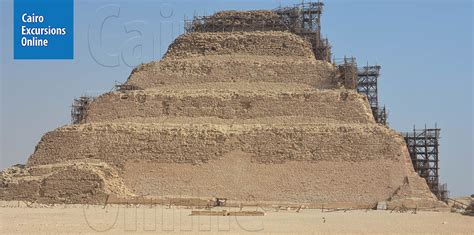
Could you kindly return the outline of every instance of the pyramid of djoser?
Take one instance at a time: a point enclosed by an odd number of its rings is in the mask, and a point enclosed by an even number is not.
[[[375,122],[367,99],[353,90],[345,89],[335,65],[315,59],[310,43],[297,35],[287,32],[255,32],[188,33],[177,38],[161,61],[145,64],[133,70],[126,84],[141,89],[116,91],[104,94],[88,105],[86,118],[80,124],[64,126],[44,135],[25,166],[15,166],[3,171],[0,176],[0,200],[25,200],[43,203],[86,203],[123,202],[146,198],[164,202],[184,200],[198,204],[214,197],[227,198],[229,204],[307,205],[311,207],[372,207],[382,201],[389,201],[390,206],[425,207],[443,206],[429,190],[424,180],[414,172],[404,140],[397,132]]]

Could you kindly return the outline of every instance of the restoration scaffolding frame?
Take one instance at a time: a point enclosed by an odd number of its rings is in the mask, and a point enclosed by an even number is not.
[[[279,17],[275,18],[270,17],[257,19],[258,18],[244,18],[238,15],[228,16],[229,15],[193,16],[193,20],[188,20],[185,16],[185,30],[187,33],[196,32],[237,32],[266,31],[288,31],[296,34],[304,38],[310,42],[316,59],[331,62],[331,46],[328,40],[321,37],[321,17],[323,10],[324,3],[321,2],[303,1],[299,4],[289,7],[280,7],[272,11]],[[264,17],[260,15],[259,17]]]
[[[439,143],[441,130],[435,124],[435,128],[428,129],[425,124],[425,129],[417,129],[414,127],[412,132],[403,133],[410,155],[415,172],[421,177],[425,179],[431,191],[441,200],[445,200],[447,197],[447,185],[440,185],[439,180]]]
[[[81,124],[87,117],[87,112],[90,104],[93,102],[94,98],[89,96],[83,96],[78,98],[74,99],[72,106],[71,113],[71,120],[72,124]]]
[[[377,65],[371,66],[368,63],[366,66],[358,68],[357,91],[362,94],[366,95],[376,122],[381,124],[388,125],[387,118],[388,114],[387,113],[386,107],[380,108],[379,104],[378,91],[378,81],[380,77],[381,66]]]
[[[356,59],[355,57],[345,57],[342,59],[334,59],[335,62],[337,62],[337,67],[339,71],[340,77],[345,88],[348,89],[354,89],[354,91],[357,87],[358,71]]]
[[[300,4],[296,4],[292,7],[280,7],[274,10],[280,17],[281,21],[285,24],[289,31],[307,39],[311,43],[316,59],[331,62],[332,53],[331,52],[331,46],[328,39],[323,39],[321,32],[321,18],[323,11],[324,3],[320,2],[306,1],[303,0]]]
[[[339,71],[341,81],[346,89],[355,89],[358,93],[363,94],[367,97],[373,116],[376,122],[384,125],[388,125],[388,115],[386,107],[380,108],[379,104],[378,93],[378,82],[380,75],[381,66],[377,65],[373,66],[368,65],[363,67],[358,67],[356,59],[353,57],[345,57],[342,59],[334,59],[334,63],[337,67]]]
[[[190,20],[185,17],[185,23],[184,25],[186,33],[199,32],[241,32],[264,31],[287,31],[288,29],[281,21],[279,18],[274,19],[268,18],[260,19],[256,18],[252,18],[236,15],[214,15],[208,16],[195,16]]]

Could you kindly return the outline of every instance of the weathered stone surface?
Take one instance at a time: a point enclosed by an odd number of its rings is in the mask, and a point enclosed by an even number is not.
[[[363,161],[379,159],[388,159],[396,161],[403,161],[402,155],[403,139],[396,133],[376,124],[345,124],[301,123],[297,117],[285,123],[280,124],[278,119],[270,119],[262,120],[256,123],[234,120],[219,123],[190,118],[163,120],[156,120],[151,123],[101,123],[67,126],[46,134],[42,139],[35,152],[28,161],[28,166],[60,163],[64,161],[94,159],[103,161],[115,166],[123,166],[124,161],[128,159],[151,160],[159,162],[196,164],[219,158],[226,153],[237,150],[252,154],[253,161],[261,163],[283,163],[289,161]]]
[[[332,65],[323,61],[318,61],[313,58],[305,58],[292,56],[272,57],[274,56],[234,55],[213,55],[179,59],[173,58],[166,59],[158,62],[154,62],[140,66],[133,71],[126,84],[137,86],[144,89],[157,88],[167,85],[181,84],[186,85],[199,83],[203,84],[221,82],[235,83],[236,82],[264,82],[287,83],[296,83],[305,84],[320,89],[329,89],[342,87],[342,82],[339,78],[337,69]]]
[[[186,197],[210,197],[217,195],[237,200],[244,200],[248,197],[254,197],[254,200],[291,202],[375,204],[379,201],[389,198],[403,183],[404,178],[413,174],[406,166],[407,155],[403,140],[397,133],[375,124],[325,124],[297,123],[298,119],[277,124],[278,120],[261,120],[254,124],[250,121],[239,123],[206,124],[201,121],[187,118],[164,123],[159,121],[148,124],[118,123],[110,124],[88,124],[64,127],[46,135],[27,164],[31,167],[70,161],[77,162],[95,160],[104,161],[118,169],[124,177],[127,187],[138,194],[171,197],[179,195]]]
[[[281,20],[280,16],[273,11],[267,10],[243,11],[234,11],[221,11],[214,14],[199,21],[192,22],[193,30],[197,32],[249,32],[257,30],[260,31],[288,31],[288,27]]]
[[[343,203],[366,207],[373,205],[379,201],[388,199],[402,182],[403,178],[407,173],[403,166],[394,164],[396,160],[378,159],[357,162],[351,161],[334,161],[330,160],[310,161],[303,161],[295,160],[282,163],[264,164],[254,162],[251,154],[236,151],[225,154],[222,158],[211,160],[207,163],[194,165],[190,164],[160,163],[153,161],[130,161],[125,164],[125,173],[126,185],[132,188],[136,193],[146,195],[154,195],[173,198],[181,196],[185,197],[208,198],[215,196],[226,198],[234,201],[287,203],[297,203],[320,204],[326,204]]]
[[[105,94],[99,97],[90,105],[85,122],[109,122],[121,119],[170,117],[216,117],[226,119],[247,119],[269,117],[276,117],[298,115],[316,118],[331,119],[346,123],[375,123],[365,96],[344,89],[338,90],[316,90],[308,86],[294,84],[264,83],[211,83],[203,84],[166,86],[159,89],[124,92],[113,92]]]
[[[414,173],[403,138],[393,130],[374,123],[367,100],[353,91],[345,90],[333,65],[315,59],[308,42],[296,35],[284,32],[253,32],[249,33],[195,33],[181,36],[174,42],[163,60],[143,65],[134,70],[126,83],[144,89],[139,91],[110,92],[99,97],[87,109],[87,118],[82,124],[65,126],[44,135],[25,167],[13,167],[2,172],[0,176],[0,199],[69,203],[102,203],[110,195],[126,200],[143,195],[167,198],[205,199],[217,196],[229,198],[235,202],[255,201],[273,204],[298,203],[366,208],[391,199],[388,206],[430,207],[443,205],[434,198],[423,180]]]
[[[51,165],[45,164],[37,166],[20,168],[14,167],[5,170],[0,177],[2,184],[0,188],[0,197],[4,200],[15,200],[32,201],[42,203],[104,203],[108,195],[112,195],[125,198],[132,195],[124,185],[122,179],[115,169],[103,163],[91,163],[87,161],[65,163],[63,162]]]
[[[293,56],[309,58],[314,58],[309,42],[294,34],[287,32],[239,32],[231,33],[226,32],[222,33],[193,33],[185,34],[177,38],[170,46],[168,51],[165,56],[165,59],[170,58],[183,58],[197,56],[222,55],[237,55],[242,54],[247,55],[270,56]]]

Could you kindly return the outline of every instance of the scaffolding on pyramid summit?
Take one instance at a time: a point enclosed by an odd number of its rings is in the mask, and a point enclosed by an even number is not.
[[[331,52],[331,46],[328,39],[321,37],[321,17],[323,10],[324,3],[321,2],[303,1],[301,3],[290,7],[280,7],[273,10],[261,11],[222,11],[209,16],[195,16],[191,19],[185,18],[185,30],[187,33],[198,32],[243,32],[266,31],[286,31],[294,33],[304,38],[309,41],[316,59],[331,62],[332,53]]]

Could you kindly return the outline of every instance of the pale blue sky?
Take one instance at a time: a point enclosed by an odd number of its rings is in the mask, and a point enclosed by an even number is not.
[[[473,16],[472,2],[468,0],[443,1],[439,0],[362,0],[327,0],[322,22],[323,32],[333,44],[335,56],[354,55],[362,65],[368,62],[383,65],[380,87],[381,102],[387,105],[390,112],[389,120],[392,128],[400,131],[411,130],[414,124],[421,127],[426,123],[432,127],[436,121],[442,130],[440,174],[442,182],[447,182],[452,195],[474,194],[473,151],[473,59]],[[98,94],[111,89],[116,81],[124,82],[135,64],[161,58],[170,42],[183,31],[182,22],[185,16],[192,16],[195,10],[199,15],[225,9],[269,9],[298,2],[286,0],[251,1],[223,0],[186,1],[118,0],[99,1],[87,0],[75,0],[75,59],[71,61],[13,61],[12,40],[12,0],[0,0],[1,62],[1,169],[17,163],[25,163],[43,134],[70,122],[70,107],[72,99],[85,93]],[[142,34],[144,46],[143,55],[137,50],[132,54],[129,49],[139,34],[135,32],[125,33],[126,24],[145,25]],[[118,17],[108,19],[100,31],[103,16],[118,9],[120,13]],[[98,32],[102,32],[102,47],[99,42]]]

